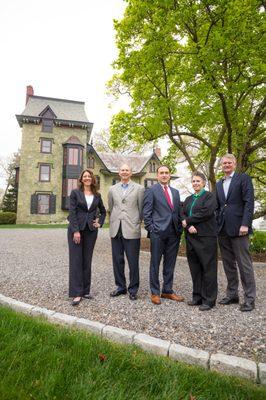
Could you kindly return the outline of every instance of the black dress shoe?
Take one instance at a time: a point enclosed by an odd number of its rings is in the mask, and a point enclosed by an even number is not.
[[[138,296],[137,298],[137,294],[131,294],[130,292],[129,297],[129,299],[133,301],[137,300]]]
[[[190,306],[194,306],[201,305],[202,304],[202,300],[196,300],[198,301],[192,300],[190,301],[189,301],[186,303]]]
[[[89,300],[93,298],[90,294],[84,294],[83,297],[84,298]]]
[[[115,290],[114,291],[110,293],[110,297],[116,297],[127,293],[127,290],[126,289],[122,290],[117,289]]]
[[[74,298],[71,303],[72,306],[76,306],[79,305],[82,299],[82,298],[81,296],[78,300],[74,300]]]
[[[232,298],[228,297],[226,297],[219,301],[219,304],[224,305],[236,304],[239,303],[239,298],[237,297]]]
[[[244,312],[251,311],[255,308],[255,303],[253,302],[246,302],[240,305],[240,311]]]
[[[212,306],[211,306],[207,304],[203,304],[199,306],[199,310],[202,311],[208,311],[212,309]]]

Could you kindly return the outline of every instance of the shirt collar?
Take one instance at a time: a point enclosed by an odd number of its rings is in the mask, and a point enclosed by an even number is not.
[[[125,188],[123,189],[128,188],[130,181],[126,183],[122,183],[121,181],[121,184],[122,188]]]
[[[164,184],[160,184],[164,190],[165,186],[167,189],[171,189],[170,188],[169,184],[163,185]]]
[[[195,198],[199,198],[202,194],[203,196],[203,194],[205,191],[204,187],[202,190],[201,188],[201,191],[197,194],[193,194],[194,199]]]
[[[235,172],[234,170],[229,176],[225,176],[223,177],[223,181],[227,180],[225,179],[230,179],[234,176]]]

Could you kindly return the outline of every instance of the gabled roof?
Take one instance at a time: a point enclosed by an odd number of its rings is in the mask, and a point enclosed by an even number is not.
[[[47,105],[41,112],[39,115],[39,116],[44,117],[49,116],[47,117],[53,118],[57,118],[57,116],[53,111],[49,105]]]
[[[79,145],[83,147],[84,147],[80,141],[78,137],[73,135],[74,136],[69,137],[68,140],[63,143],[63,145],[68,144],[72,144]]]
[[[142,172],[147,163],[153,158],[160,164],[160,160],[154,152],[151,154],[145,156],[136,154],[132,155],[125,155],[117,153],[98,152],[90,145],[88,145],[88,152],[95,152],[98,157],[108,171],[114,173],[118,173],[119,169],[122,164],[127,164],[132,167],[133,174],[137,174]]]
[[[89,122],[84,109],[85,103],[77,101],[62,99],[53,98],[38,96],[29,96],[29,98],[25,108],[22,113],[22,115],[27,116],[37,117],[49,106],[53,111],[59,120],[72,121]]]

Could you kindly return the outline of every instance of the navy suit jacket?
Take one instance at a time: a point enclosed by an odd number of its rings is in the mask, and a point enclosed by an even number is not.
[[[88,210],[86,199],[83,191],[77,189],[73,189],[70,195],[70,203],[68,220],[69,222],[69,228],[72,233],[84,230],[87,224],[91,231],[98,229],[93,226],[93,220],[99,217],[99,223],[102,227],[106,216],[106,210],[103,204],[102,199],[100,194],[94,195],[93,202]]]
[[[252,221],[254,209],[254,191],[251,179],[247,174],[243,173],[242,174],[234,173],[229,188],[227,198],[225,198],[223,187],[223,179],[219,180],[216,185],[217,207],[217,215],[218,233],[222,230],[223,226],[228,236],[233,237],[239,236],[239,230],[241,225],[249,227],[249,233],[252,233]]]
[[[177,234],[182,234],[182,226],[180,212],[180,198],[178,190],[171,187],[170,188],[172,195],[174,208],[172,210],[168,203],[161,185],[157,183],[146,190],[144,194],[143,211],[143,216],[145,228],[149,233],[152,232],[157,233],[161,236],[165,232],[171,223],[173,222]]]

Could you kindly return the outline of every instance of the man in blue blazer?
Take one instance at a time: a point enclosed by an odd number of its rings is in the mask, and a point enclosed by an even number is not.
[[[170,176],[170,171],[167,166],[161,165],[157,171],[157,177],[158,183],[152,186],[146,190],[144,195],[143,212],[144,224],[150,238],[151,249],[150,270],[150,279],[151,301],[157,305],[161,304],[160,297],[178,301],[184,301],[183,297],[173,292],[173,279],[174,271],[182,230],[182,226],[180,214],[180,199],[178,190],[174,189],[169,186]],[[160,295],[159,266],[163,255],[163,283],[162,292]]]
[[[249,250],[249,236],[252,232],[252,220],[254,209],[254,192],[251,179],[247,174],[235,172],[236,166],[236,160],[233,154],[227,154],[222,157],[221,164],[224,176],[216,185],[217,202],[218,206],[217,212],[218,232],[218,237],[224,269],[228,281],[227,288],[226,297],[221,300],[219,304],[228,305],[234,303],[239,303],[238,290],[239,283],[237,266],[238,267],[241,281],[244,292],[244,302],[240,307],[240,311],[252,311],[255,307],[256,288],[255,283],[254,272]]]

